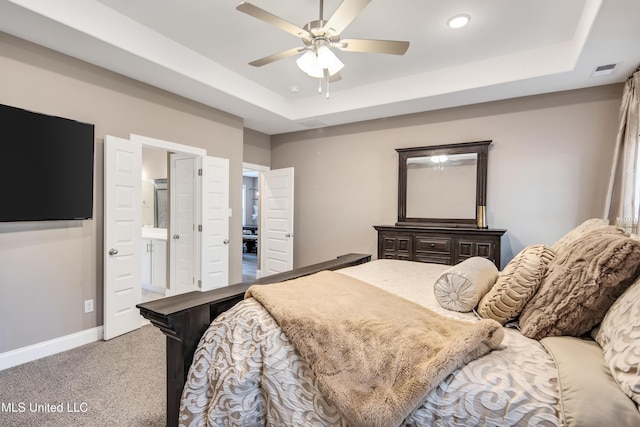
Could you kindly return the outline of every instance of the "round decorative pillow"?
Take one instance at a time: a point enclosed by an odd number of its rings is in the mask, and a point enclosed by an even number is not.
[[[498,269],[490,260],[480,257],[473,257],[467,259],[443,272],[436,280],[434,287],[434,292],[436,299],[441,306],[449,310],[460,312],[468,312],[474,309],[480,300],[484,295],[493,285],[498,277]]]

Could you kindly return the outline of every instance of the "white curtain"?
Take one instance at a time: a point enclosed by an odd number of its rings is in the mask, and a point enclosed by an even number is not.
[[[625,227],[628,231],[636,233],[638,220],[640,213],[640,161],[639,157],[640,117],[640,67],[638,67],[625,83],[619,117],[620,121],[617,137],[611,174],[605,208],[605,217],[611,224],[615,224]]]

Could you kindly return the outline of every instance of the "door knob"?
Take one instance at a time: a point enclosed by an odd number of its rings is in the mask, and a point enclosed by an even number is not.
[[[228,239],[224,239],[226,240],[223,240],[223,243],[226,244],[224,245],[229,244],[229,240]]]
[[[180,238],[179,234],[174,234],[173,237],[173,239],[177,239],[176,240]]]
[[[290,237],[294,237],[294,233],[287,233],[286,232],[285,237],[290,238]]]
[[[114,255],[118,254],[118,250],[113,248],[108,251],[109,256],[110,255]]]

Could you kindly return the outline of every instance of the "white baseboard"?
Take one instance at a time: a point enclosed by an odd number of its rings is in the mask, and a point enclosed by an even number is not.
[[[103,327],[100,326],[95,328],[89,329],[65,336],[46,341],[25,347],[0,354],[0,371],[15,366],[78,347],[83,345],[102,340],[103,336]]]

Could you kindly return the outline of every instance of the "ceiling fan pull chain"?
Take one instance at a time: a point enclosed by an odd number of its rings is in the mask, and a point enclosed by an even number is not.
[[[329,99],[330,94],[329,90],[330,82],[330,77],[329,73],[327,69],[325,69],[326,87],[326,99]]]

